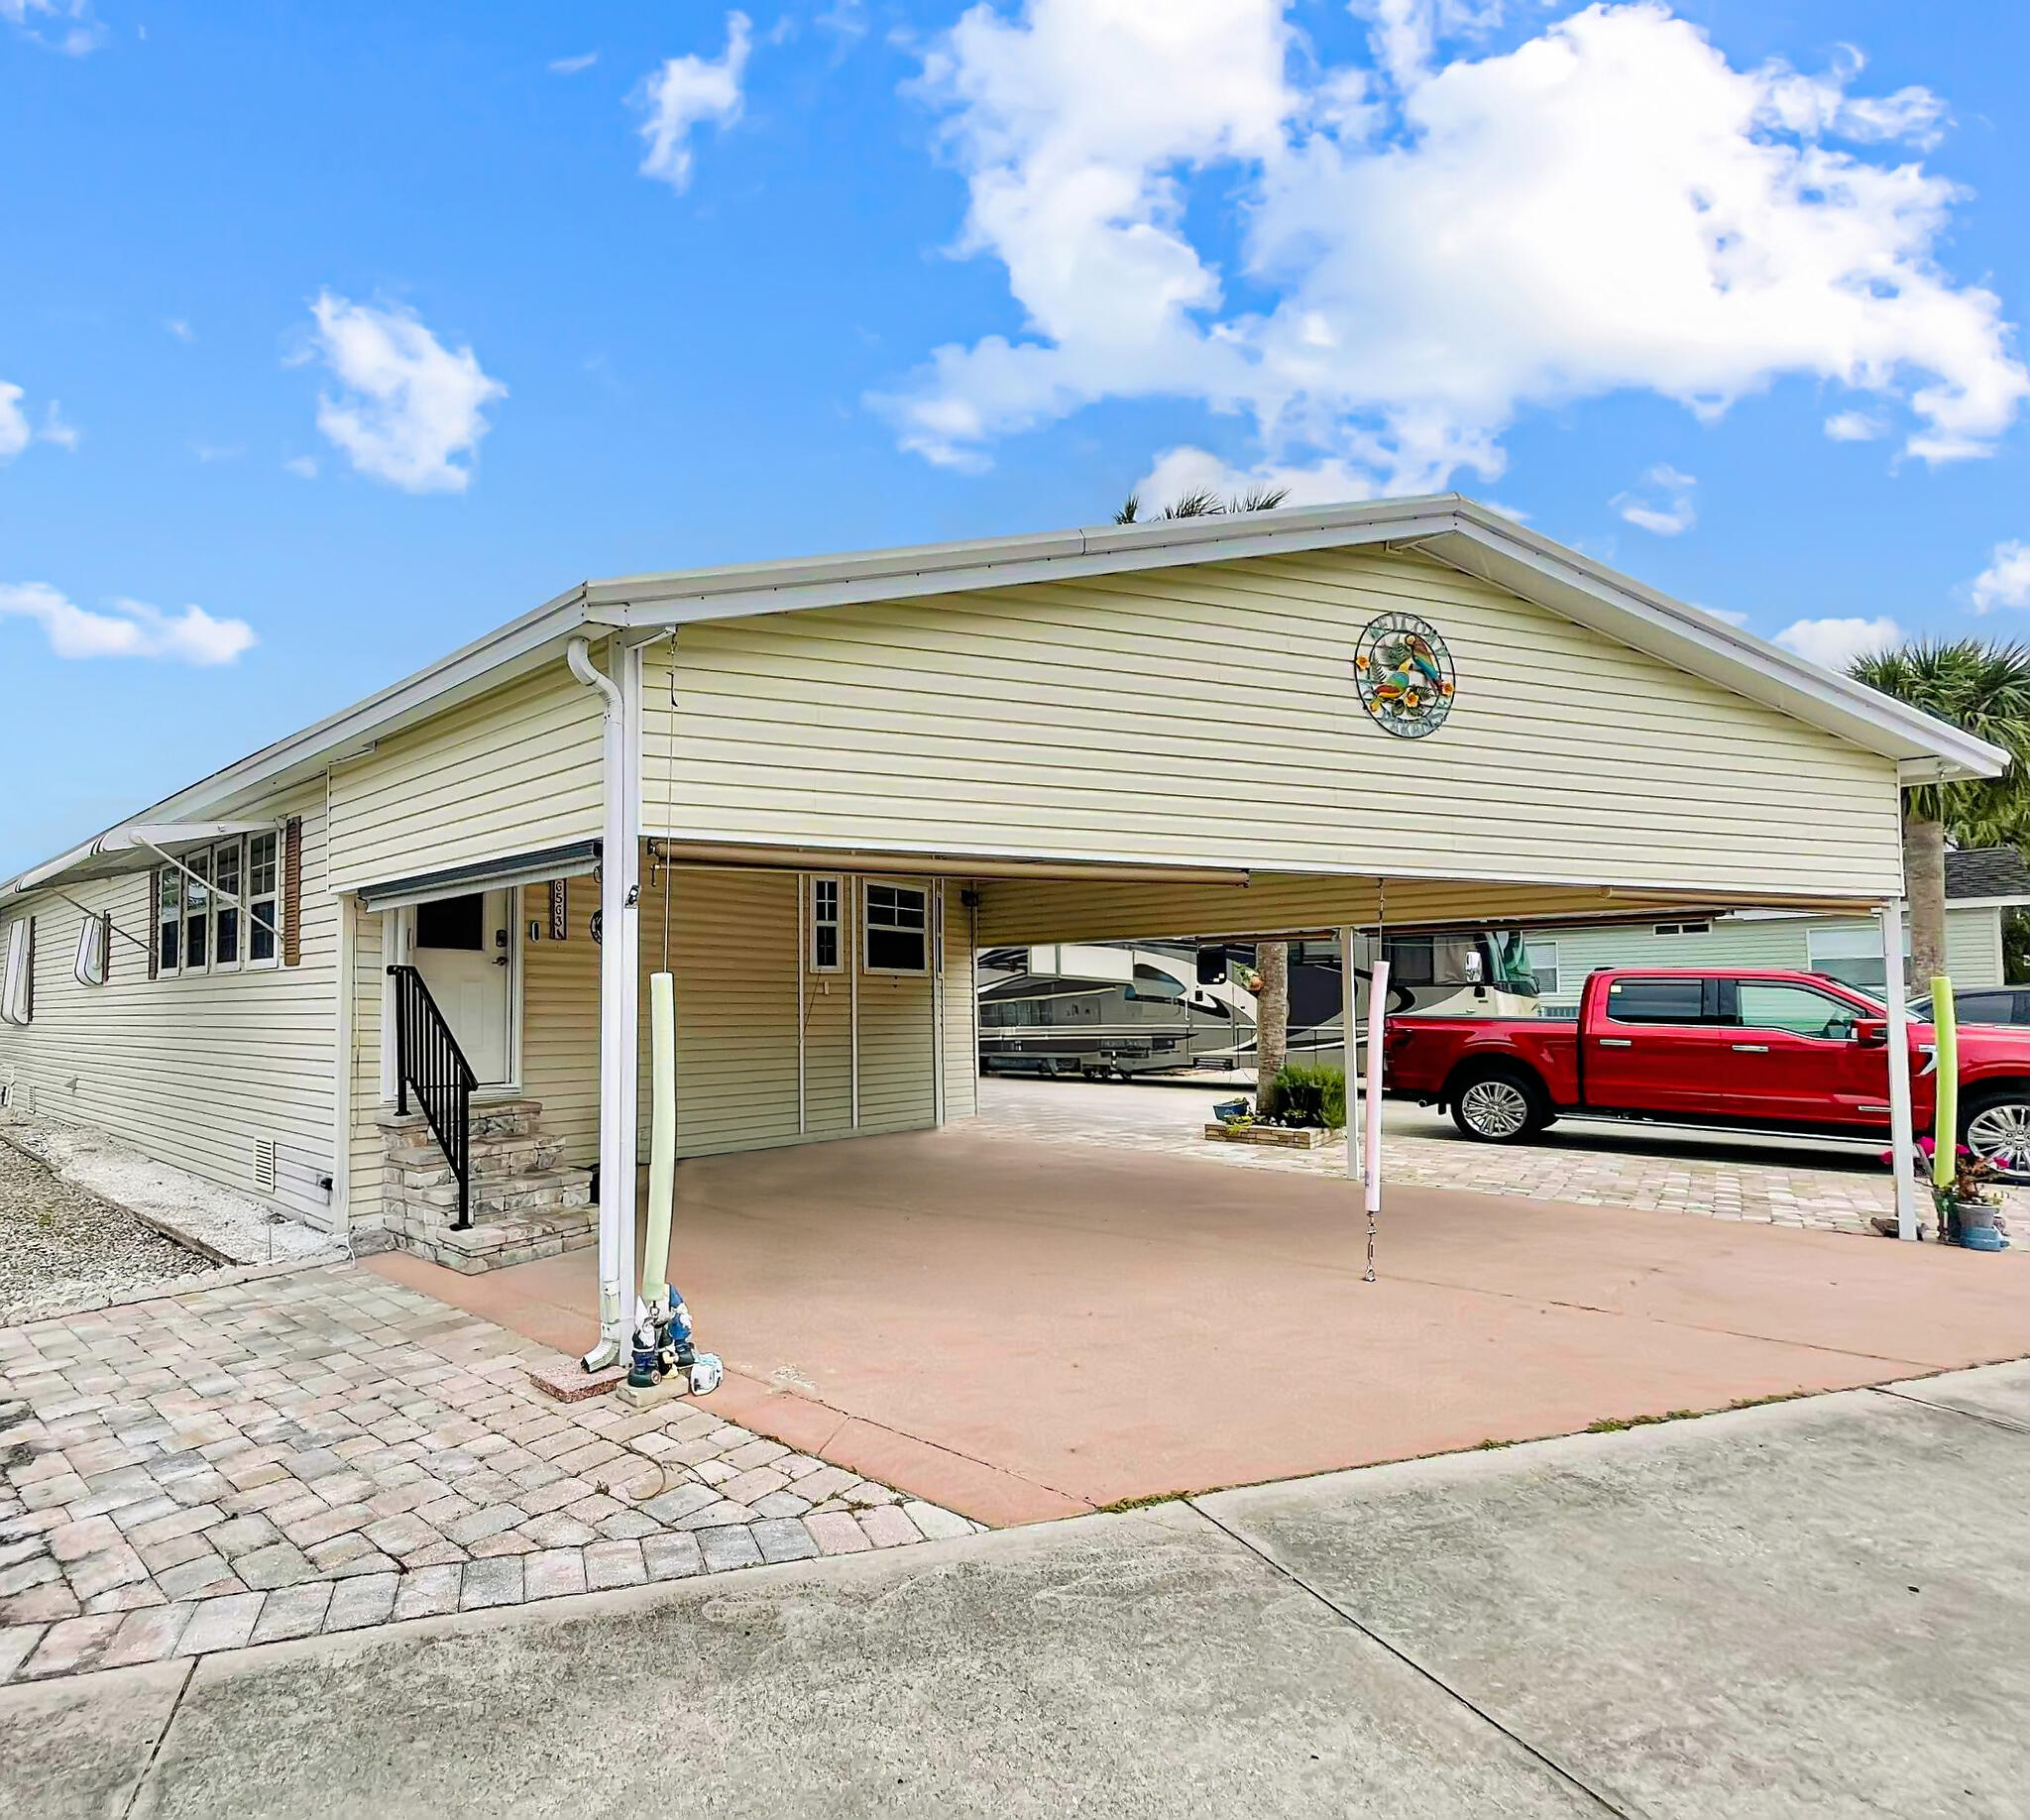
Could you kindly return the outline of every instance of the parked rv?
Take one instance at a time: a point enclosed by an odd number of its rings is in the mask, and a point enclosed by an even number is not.
[[[977,960],[980,1071],[1114,1079],[1204,1070],[1252,1070],[1255,1062],[1258,975],[1253,945],[1069,944],[987,950]],[[1389,1015],[1420,1014],[1517,1018],[1537,1015],[1537,991],[1522,939],[1517,932],[1469,931],[1391,933],[1381,944],[1391,963]],[[1343,1055],[1341,963],[1337,942],[1297,941],[1290,944],[1290,1053],[1294,1059],[1336,1061]],[[1372,969],[1364,954],[1356,954],[1356,1015],[1365,1018]]]

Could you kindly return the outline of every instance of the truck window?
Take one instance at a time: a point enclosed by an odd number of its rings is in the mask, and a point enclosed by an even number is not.
[[[1608,986],[1606,1015],[1615,1021],[1628,1023],[1693,1025],[1704,1023],[1704,981],[1698,978],[1616,978]]]
[[[1779,1031],[1803,1037],[1845,1039],[1851,1035],[1858,1013],[1853,1006],[1815,989],[1798,984],[1742,979],[1737,983],[1739,1023],[1745,1027]]]

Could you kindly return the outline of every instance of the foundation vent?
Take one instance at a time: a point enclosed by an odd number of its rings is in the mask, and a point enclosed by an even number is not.
[[[256,1188],[264,1192],[273,1193],[277,1185],[277,1146],[274,1138],[257,1138],[254,1143],[253,1165]]]

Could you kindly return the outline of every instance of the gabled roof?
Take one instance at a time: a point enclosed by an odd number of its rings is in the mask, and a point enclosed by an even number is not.
[[[330,763],[560,656],[566,641],[591,629],[650,631],[691,623],[1327,549],[1377,547],[1419,552],[1898,763],[1906,783],[1940,777],[2000,775],[2008,760],[1999,749],[1633,580],[1455,493],[1425,497],[1074,530],[644,575],[584,584],[387,690],[240,761],[117,825],[166,824],[223,813],[318,774]],[[0,885],[0,896],[64,869],[59,860]]]
[[[1945,895],[1949,901],[1975,900],[2013,900],[2030,902],[2030,864],[2016,848],[2007,845],[1948,852],[1945,856]]]

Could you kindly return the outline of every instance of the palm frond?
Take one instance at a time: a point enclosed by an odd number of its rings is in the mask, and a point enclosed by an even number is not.
[[[1113,523],[1121,525],[1133,524],[1138,521],[1141,504],[1138,492],[1131,492],[1113,516]]]
[[[1253,512],[1273,510],[1281,506],[1288,497],[1290,490],[1286,487],[1272,488],[1255,488],[1236,498],[1231,504],[1229,510],[1235,512]]]
[[[1200,488],[1184,495],[1166,508],[1163,516],[1167,519],[1180,519],[1224,514],[1227,509],[1225,504],[1212,490]]]

